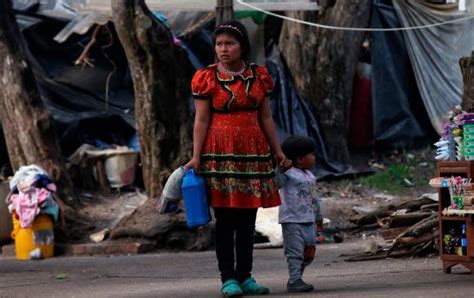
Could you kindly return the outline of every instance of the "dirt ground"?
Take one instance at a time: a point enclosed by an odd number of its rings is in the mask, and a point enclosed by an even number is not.
[[[108,195],[88,192],[82,192],[78,195],[81,197],[81,203],[76,209],[66,208],[68,221],[66,230],[68,234],[65,239],[59,238],[60,241],[79,243],[91,242],[90,235],[103,231],[110,232],[117,224],[121,219],[131,214],[137,207],[141,205],[147,200],[146,193],[138,188],[122,191],[113,191]]]
[[[370,156],[366,155],[358,158],[354,167],[362,172],[371,170],[376,175],[385,171],[395,165],[406,165],[409,169],[408,181],[404,181],[405,176],[398,178],[402,183],[392,191],[376,188],[363,181],[364,177],[368,177],[367,174],[351,177],[345,177],[341,179],[324,180],[318,183],[318,189],[321,196],[321,207],[323,211],[323,215],[331,220],[333,226],[345,226],[348,222],[348,218],[356,214],[356,210],[365,211],[387,205],[400,203],[415,199],[426,193],[433,193],[436,191],[428,185],[429,179],[435,177],[435,162],[433,156],[433,150],[429,149],[422,149],[409,152],[400,152],[395,150],[378,155],[374,154]],[[400,182],[395,180],[393,183]]]
[[[364,181],[364,177],[371,177],[366,174],[320,181],[317,186],[320,194],[323,216],[331,221],[331,227],[344,227],[349,223],[348,219],[358,212],[363,212],[383,206],[413,200],[425,193],[433,193],[434,189],[430,188],[428,184],[429,179],[435,176],[434,164],[432,150],[423,149],[409,152],[392,151],[377,155],[376,154],[357,156],[354,160],[354,168],[360,172],[367,173],[371,171],[376,174],[385,172],[394,165],[408,165],[410,169],[410,175],[408,183],[399,185],[395,192],[376,188]],[[139,189],[132,189],[122,192],[113,192],[107,196],[88,193],[81,193],[83,206],[77,210],[76,219],[76,230],[70,232],[78,234],[73,237],[74,242],[88,242],[91,234],[107,229],[112,230],[121,219],[131,213],[146,200],[145,192]]]

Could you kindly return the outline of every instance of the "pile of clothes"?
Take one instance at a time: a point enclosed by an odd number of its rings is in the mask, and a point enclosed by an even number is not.
[[[28,228],[32,226],[35,219],[39,214],[47,214],[52,216],[55,222],[58,220],[59,212],[59,207],[52,195],[57,191],[57,188],[48,175],[41,167],[34,165],[20,167],[10,182],[10,187],[11,195],[7,198],[8,210],[19,220],[21,228]]]

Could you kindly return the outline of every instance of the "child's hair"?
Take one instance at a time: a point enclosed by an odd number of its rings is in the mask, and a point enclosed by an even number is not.
[[[316,144],[314,140],[308,137],[295,135],[291,135],[281,145],[282,150],[286,157],[296,163],[296,157],[302,157],[310,153],[314,153],[316,149]]]

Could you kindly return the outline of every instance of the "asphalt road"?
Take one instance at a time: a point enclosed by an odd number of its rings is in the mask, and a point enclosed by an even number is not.
[[[13,258],[0,258],[0,297],[220,297],[219,292],[220,283],[217,272],[214,252],[182,253],[165,252],[139,255],[102,257],[59,257],[38,261],[18,261]],[[287,271],[282,249],[255,250],[254,275],[257,280],[271,288],[271,293],[268,297],[450,297],[472,297],[474,290],[474,277],[463,267],[453,267],[453,274],[443,274],[441,262],[437,257],[399,260],[392,259],[351,263],[344,261],[340,254],[353,253],[365,244],[356,241],[339,244],[323,244],[318,247],[316,261],[307,268],[304,278],[307,282],[315,285],[315,292],[289,295],[286,291]]]

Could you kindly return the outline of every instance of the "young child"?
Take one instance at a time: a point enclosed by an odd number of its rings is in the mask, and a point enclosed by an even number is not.
[[[308,137],[298,136],[289,136],[282,144],[282,149],[284,153],[293,163],[291,168],[282,173],[280,169],[276,169],[276,180],[280,188],[281,204],[279,208],[279,222],[282,226],[284,245],[284,252],[287,259],[289,275],[289,279],[287,285],[288,292],[306,292],[315,289],[312,285],[305,283],[302,279],[304,268],[310,264],[314,258],[316,241],[316,231],[315,222],[319,225],[322,221],[319,209],[319,203],[316,196],[316,179],[310,170],[314,167],[316,160],[315,153],[316,145],[314,141]]]

